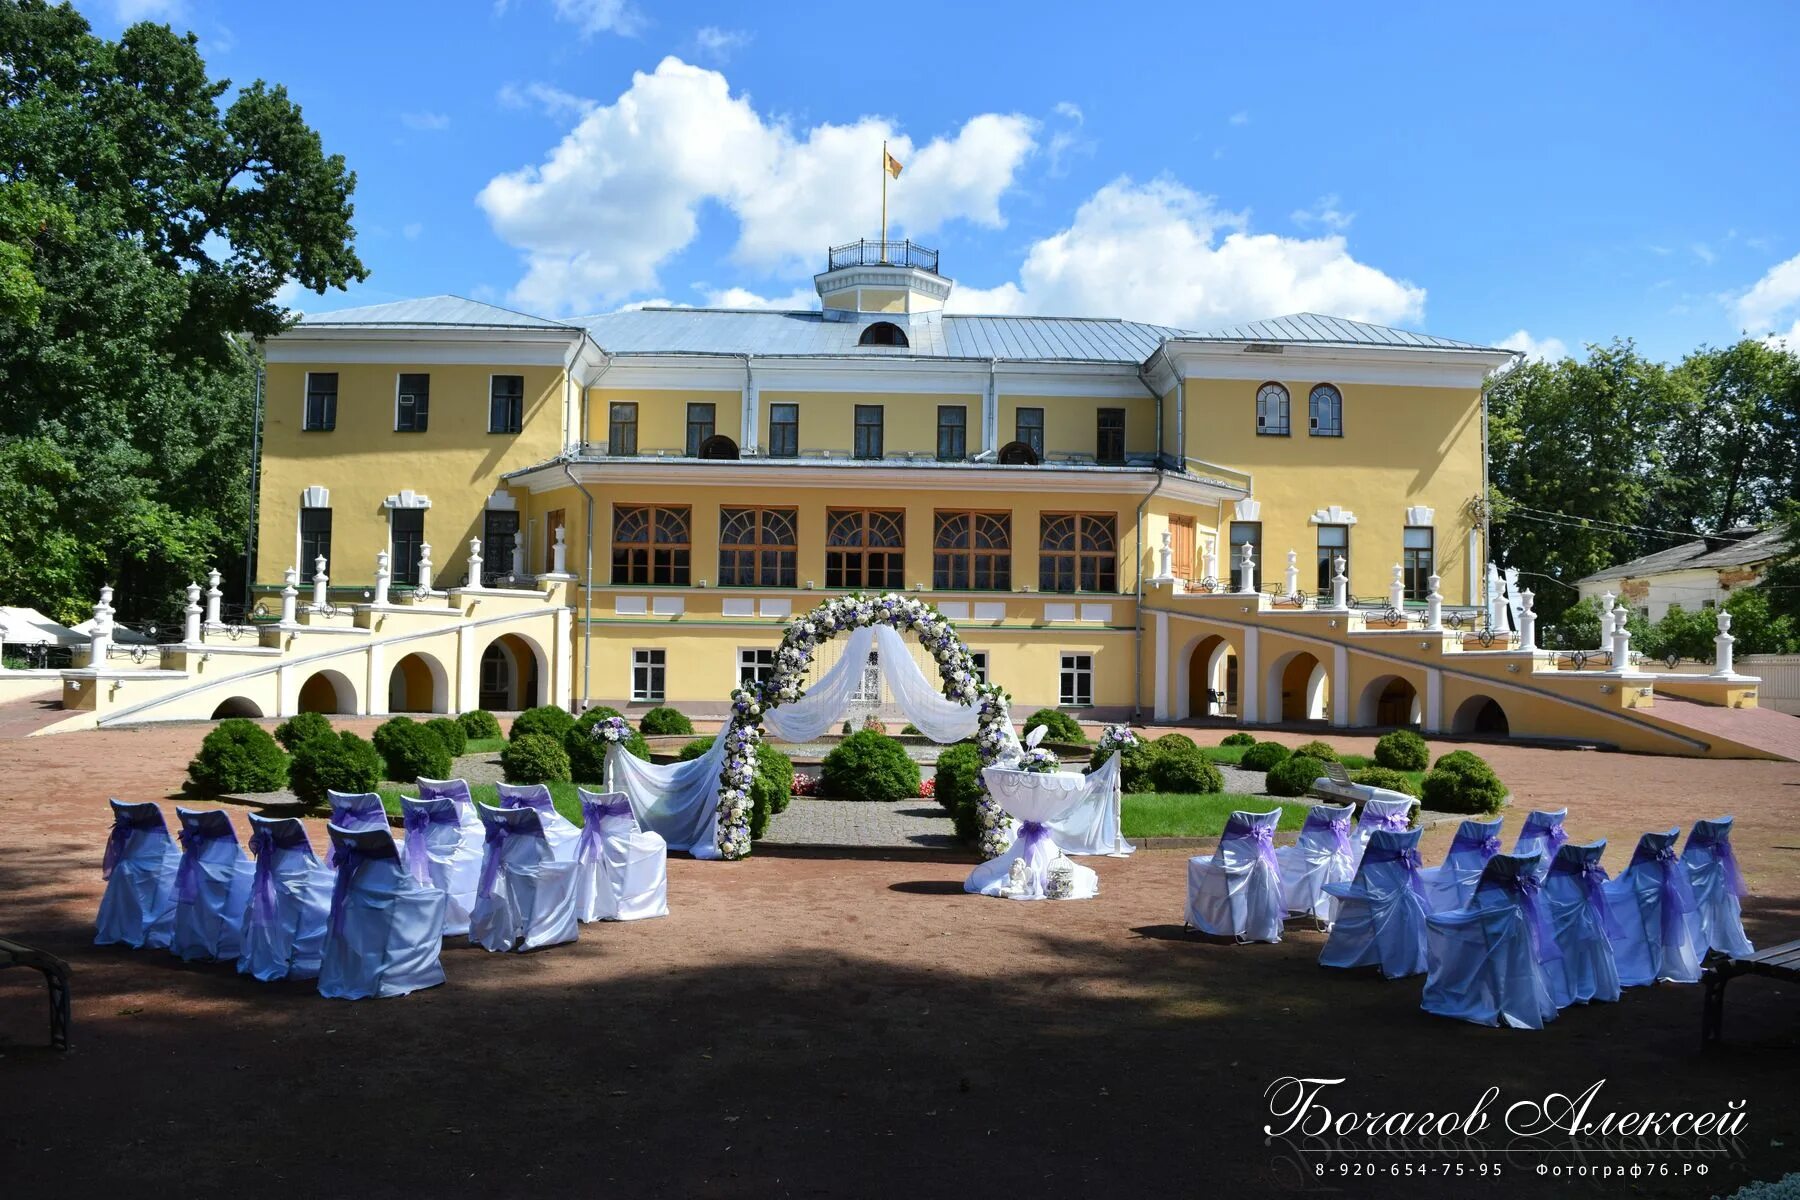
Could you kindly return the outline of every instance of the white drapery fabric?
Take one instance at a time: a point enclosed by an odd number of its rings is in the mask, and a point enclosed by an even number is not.
[[[613,787],[627,795],[634,816],[642,829],[661,835],[669,849],[686,852],[699,859],[719,859],[717,844],[717,811],[719,775],[725,752],[725,738],[722,733],[704,755],[684,762],[652,764],[635,757],[616,744],[607,747],[607,764]]]
[[[980,710],[977,706],[960,704],[946,698],[933,685],[911,655],[901,634],[889,625],[874,627],[881,672],[902,712],[924,735],[941,744],[948,744],[976,735]]]
[[[1116,751],[1102,766],[1086,776],[1080,789],[1081,799],[1064,815],[1047,823],[1057,845],[1066,855],[1133,853],[1136,847],[1123,839],[1116,804],[1122,761]]]
[[[763,715],[763,726],[767,735],[789,742],[809,742],[825,734],[842,715],[862,679],[875,633],[872,627],[854,629],[848,636],[842,656],[818,681],[808,688],[800,700],[767,710]]]

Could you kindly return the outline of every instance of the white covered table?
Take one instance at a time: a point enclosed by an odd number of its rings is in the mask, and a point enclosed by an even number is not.
[[[983,774],[988,790],[1007,813],[1022,823],[1009,850],[977,867],[964,884],[966,892],[1023,899],[1045,899],[1050,868],[1063,863],[1072,871],[1074,885],[1068,899],[1092,898],[1098,892],[1098,877],[1093,870],[1070,861],[1056,843],[1050,824],[1062,820],[1085,799],[1087,777],[1073,772],[1034,773],[999,767],[984,767]],[[1014,862],[1025,863],[1027,881],[1025,889],[1014,893],[1009,887]]]

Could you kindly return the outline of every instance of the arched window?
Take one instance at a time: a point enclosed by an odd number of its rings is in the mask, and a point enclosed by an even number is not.
[[[1329,384],[1319,384],[1312,389],[1309,400],[1310,416],[1310,432],[1312,436],[1325,437],[1342,437],[1342,397],[1337,388]]]
[[[909,347],[909,341],[904,331],[892,322],[881,321],[870,324],[862,333],[859,339],[860,345]]]
[[[1257,434],[1268,436],[1289,436],[1289,393],[1286,387],[1276,382],[1269,382],[1259,387],[1256,397]]]
[[[704,459],[735,460],[739,458],[739,449],[734,440],[724,434],[717,434],[706,439],[700,443],[698,457]]]
[[[998,453],[998,461],[1003,465],[1039,465],[1039,455],[1030,444],[1022,441],[1014,441],[1003,446]]]

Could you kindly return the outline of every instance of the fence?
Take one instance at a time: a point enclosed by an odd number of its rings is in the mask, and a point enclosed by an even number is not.
[[[1735,659],[1734,667],[1739,673],[1760,677],[1763,681],[1758,690],[1758,706],[1800,716],[1800,655],[1749,655]]]

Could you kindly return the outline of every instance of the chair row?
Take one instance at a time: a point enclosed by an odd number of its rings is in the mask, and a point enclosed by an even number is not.
[[[245,857],[227,811],[177,808],[180,847],[172,841],[158,806],[111,801],[115,819],[102,870],[108,884],[98,914],[96,943],[165,948],[189,960],[235,960],[240,971],[262,980],[317,978],[322,995],[343,998],[402,995],[444,981],[439,955],[444,936],[464,936],[492,951],[524,950],[575,940],[578,922],[666,915],[666,847],[659,836],[639,830],[624,795],[581,792],[584,822],[579,828],[555,811],[547,787],[501,787],[502,808],[473,804],[465,782],[420,780],[420,797],[403,799],[405,846],[397,844],[378,795],[331,793],[330,846],[321,864],[299,819],[251,816],[250,858]]]

